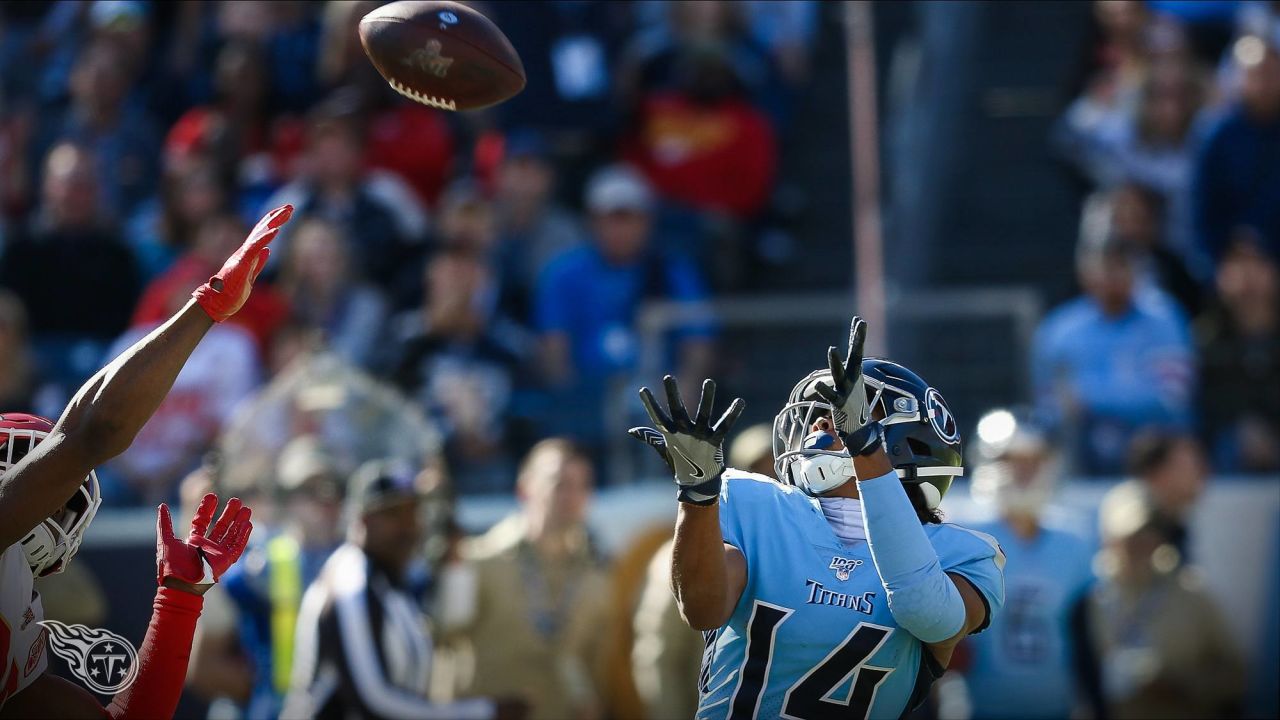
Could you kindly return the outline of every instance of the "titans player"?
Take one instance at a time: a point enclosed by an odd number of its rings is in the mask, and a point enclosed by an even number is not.
[[[940,521],[936,510],[953,477],[961,473],[959,432],[941,394],[904,366],[883,360],[862,358],[866,324],[855,316],[845,361],[831,347],[828,369],[813,372],[797,385],[773,424],[777,481],[723,467],[722,441],[744,406],[739,398],[714,425],[710,424],[715,383],[706,380],[695,416],[690,419],[673,378],[665,378],[670,414],[660,409],[647,387],[639,395],[657,429],[635,427],[630,434],[652,445],[672,468],[679,489],[671,581],[682,615],[691,627],[705,631],[707,646],[700,682],[699,718],[897,718],[920,703],[964,636],[983,630],[1004,602],[1002,552],[991,537]]]
[[[1079,534],[1046,516],[1046,508],[1057,486],[1060,462],[1047,437],[1027,414],[998,408],[979,420],[971,486],[975,500],[991,504],[999,517],[974,527],[995,536],[1012,561],[1006,577],[1006,608],[987,632],[967,642],[968,660],[962,671],[969,688],[975,720],[1068,718],[1086,700],[1095,718],[1103,715],[1096,657],[1089,637],[1086,598],[1094,579],[1091,564],[1095,549]]]

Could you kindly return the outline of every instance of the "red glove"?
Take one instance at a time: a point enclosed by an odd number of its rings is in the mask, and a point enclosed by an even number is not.
[[[211,530],[210,523],[218,503],[218,497],[210,492],[204,496],[192,520],[190,533],[185,541],[175,537],[168,506],[162,503],[158,509],[157,532],[157,583],[163,585],[165,578],[173,578],[203,589],[215,583],[240,556],[244,550],[252,530],[251,509],[243,506],[238,498],[231,498]]]
[[[289,219],[293,210],[292,205],[285,205],[271,211],[259,221],[240,248],[227,260],[219,271],[206,283],[192,292],[195,300],[215,322],[222,322],[236,313],[243,305],[251,292],[253,283],[269,258],[270,252],[268,245],[278,234],[281,228]]]

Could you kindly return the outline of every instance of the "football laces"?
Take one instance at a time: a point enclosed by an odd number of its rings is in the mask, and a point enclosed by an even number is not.
[[[387,80],[391,87],[402,95],[418,102],[441,109],[451,111],[457,111],[456,102],[453,100],[426,95],[415,90],[394,79]]]

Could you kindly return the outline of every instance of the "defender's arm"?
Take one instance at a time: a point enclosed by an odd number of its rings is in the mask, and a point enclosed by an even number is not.
[[[125,451],[159,405],[192,352],[213,323],[225,320],[241,308],[269,254],[268,245],[291,215],[292,206],[283,206],[264,216],[238,251],[228,259],[219,273],[193,293],[193,298],[175,316],[110,362],[79,389],[47,438],[0,479],[0,549],[20,541],[32,528],[58,510],[71,497],[90,470]]]

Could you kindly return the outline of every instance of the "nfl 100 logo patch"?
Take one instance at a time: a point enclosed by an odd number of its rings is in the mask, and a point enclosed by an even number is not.
[[[850,559],[837,556],[834,556],[828,568],[835,571],[836,578],[841,581],[848,581],[851,572],[864,563],[862,559]]]

